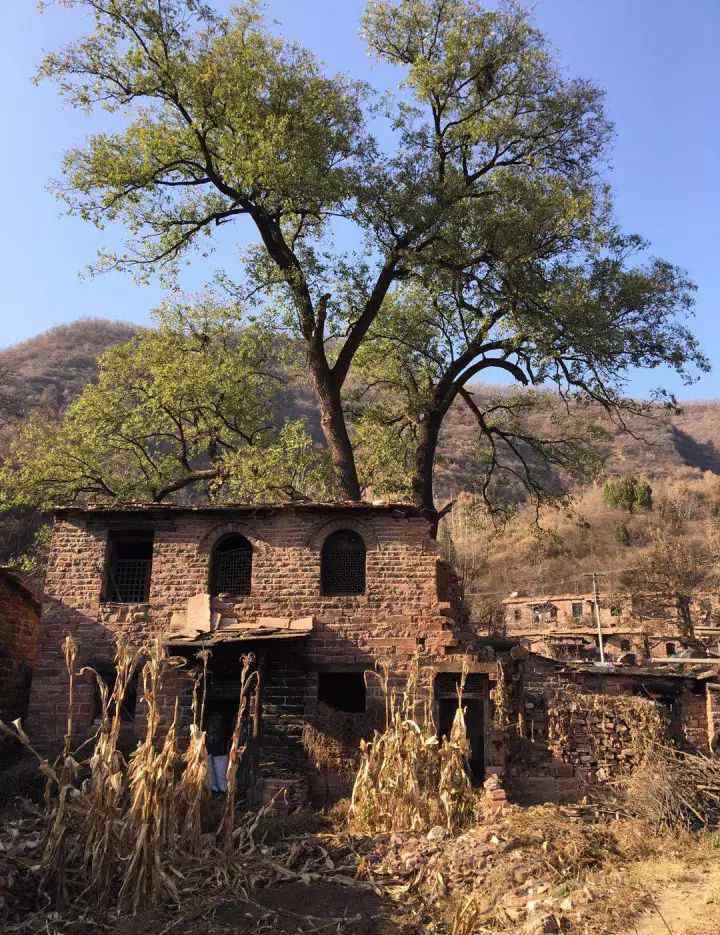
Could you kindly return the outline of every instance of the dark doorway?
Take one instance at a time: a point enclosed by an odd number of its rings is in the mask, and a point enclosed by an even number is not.
[[[463,706],[470,749],[469,762],[471,777],[474,785],[479,785],[484,780],[485,766],[484,737],[485,703],[487,692],[487,678],[482,675],[470,675],[467,679],[463,696]],[[437,724],[439,736],[449,736],[458,705],[456,688],[461,677],[456,673],[444,673],[437,676],[435,688],[437,703]]]

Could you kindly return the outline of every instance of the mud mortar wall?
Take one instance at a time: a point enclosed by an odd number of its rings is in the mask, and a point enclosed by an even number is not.
[[[708,752],[708,710],[704,685],[682,677],[672,680],[640,674],[610,674],[568,669],[549,659],[532,655],[526,660],[520,736],[517,732],[510,739],[508,782],[513,792],[521,798],[538,801],[560,801],[573,798],[595,784],[616,780],[639,762],[646,744],[671,740],[686,749]]]
[[[65,725],[67,683],[60,647],[64,634],[71,633],[79,644],[78,666],[108,663],[112,659],[114,638],[121,632],[135,645],[166,632],[174,612],[183,612],[190,597],[208,591],[213,546],[225,535],[238,532],[249,540],[253,548],[251,594],[231,600],[222,595],[213,599],[212,611],[218,629],[256,621],[260,617],[313,617],[313,632],[301,642],[308,667],[355,671],[373,667],[380,658],[389,659],[393,672],[402,677],[416,652],[423,652],[430,659],[449,659],[458,651],[455,606],[446,598],[447,578],[427,521],[422,516],[383,509],[307,511],[281,507],[246,512],[140,511],[123,516],[89,512],[59,516],[55,521],[47,576],[39,659],[32,691],[29,727],[34,740],[44,750],[58,745]],[[109,530],[128,531],[137,529],[152,530],[154,538],[150,594],[146,604],[118,604],[101,602]],[[320,552],[326,536],[340,527],[354,529],[364,538],[367,550],[367,588],[363,595],[331,597],[320,594]],[[75,716],[78,734],[89,730],[93,715],[93,686],[88,678],[77,684]]]

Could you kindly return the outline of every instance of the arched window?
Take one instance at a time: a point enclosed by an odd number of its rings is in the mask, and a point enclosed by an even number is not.
[[[227,593],[233,595],[249,595],[251,590],[252,560],[252,546],[242,535],[229,535],[220,540],[214,548],[211,567],[210,583],[211,593],[215,595],[222,593]]]
[[[353,595],[365,593],[365,584],[366,548],[363,540],[359,534],[350,530],[339,530],[329,535],[323,545],[321,555],[321,592],[326,595]]]

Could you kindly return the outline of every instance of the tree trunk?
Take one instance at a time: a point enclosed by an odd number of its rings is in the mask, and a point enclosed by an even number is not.
[[[413,501],[419,508],[435,513],[434,494],[434,465],[442,417],[441,413],[434,413],[426,416],[420,424],[420,432],[415,457],[415,468],[412,480],[412,489]]]
[[[691,606],[692,597],[682,594],[676,594],[678,617],[678,622],[682,637],[695,654],[704,656],[706,651],[704,645],[695,637],[694,626],[692,619]]]
[[[342,406],[341,392],[327,366],[323,361],[314,361],[310,360],[310,364],[314,385],[319,398],[321,415],[321,427],[330,452],[335,478],[343,498],[352,501],[359,501],[361,497],[360,488],[352,445],[348,433]]]

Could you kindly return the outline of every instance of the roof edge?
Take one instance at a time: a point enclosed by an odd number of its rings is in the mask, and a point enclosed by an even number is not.
[[[215,515],[232,514],[280,513],[289,511],[306,512],[329,512],[338,513],[349,512],[400,513],[404,515],[424,518],[430,521],[434,518],[429,511],[409,503],[378,501],[338,501],[330,502],[301,501],[284,503],[252,503],[183,505],[172,503],[134,503],[83,507],[69,506],[57,506],[52,512],[56,516],[115,515],[142,514],[210,514]]]

